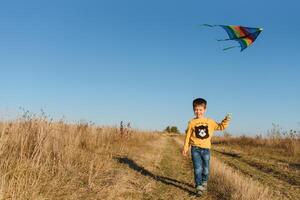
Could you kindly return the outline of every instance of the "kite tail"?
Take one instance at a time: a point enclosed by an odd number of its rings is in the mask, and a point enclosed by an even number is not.
[[[224,51],[234,48],[239,47],[241,46],[232,46],[230,47],[224,48],[223,51]]]
[[[204,26],[212,28],[218,25],[203,24],[200,26]]]

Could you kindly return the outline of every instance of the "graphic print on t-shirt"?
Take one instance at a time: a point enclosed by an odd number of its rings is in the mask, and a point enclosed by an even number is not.
[[[197,125],[199,126],[195,126],[195,134],[197,138],[204,139],[208,138],[209,136],[208,126],[206,125]]]

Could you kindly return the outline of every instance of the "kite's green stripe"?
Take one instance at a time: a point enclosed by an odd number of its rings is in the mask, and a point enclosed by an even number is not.
[[[236,38],[240,38],[241,37],[239,32],[234,29],[233,26],[228,26],[232,31]]]
[[[236,39],[237,37],[235,31],[229,26],[222,26],[226,31],[230,39]]]
[[[241,51],[248,47],[247,42],[243,39],[238,39],[240,40],[236,40],[240,43],[241,47]]]

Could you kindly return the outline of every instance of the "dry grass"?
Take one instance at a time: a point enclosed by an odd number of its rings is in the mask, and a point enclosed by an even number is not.
[[[254,180],[258,181],[273,190],[285,199],[299,199],[300,189],[299,185],[300,183],[300,138],[296,135],[289,135],[273,134],[263,138],[262,136],[252,137],[243,136],[239,137],[215,137],[213,141],[213,155],[226,164],[248,177],[250,177]]]
[[[157,136],[154,134],[137,134],[134,132],[129,136],[120,137],[119,129],[108,127],[98,127],[86,124],[67,124],[62,121],[56,122],[43,118],[29,117],[25,117],[12,122],[4,122],[0,123],[0,175],[1,179],[0,186],[0,199],[103,199],[109,191],[110,187],[117,182],[118,169],[114,169],[113,157],[119,155],[129,155],[135,146],[142,145],[146,139],[151,142]]]
[[[213,144],[218,145],[226,145],[230,146],[237,145],[243,147],[262,147],[266,149],[277,149],[280,153],[284,153],[286,156],[290,157],[299,158],[300,156],[300,138],[298,135],[294,135],[291,137],[285,137],[281,136],[273,137],[274,136],[264,137],[264,138],[260,136],[252,137],[243,136],[237,137],[214,137],[212,141]]]
[[[55,122],[44,117],[25,116],[12,122],[0,122],[0,175],[1,179],[0,186],[0,199],[144,199],[156,199],[165,195],[165,190],[160,189],[168,188],[169,194],[178,195],[184,194],[186,199],[190,198],[180,186],[189,187],[183,183],[178,184],[177,180],[185,182],[193,181],[192,171],[186,172],[186,170],[192,170],[190,163],[181,156],[179,146],[170,145],[174,139],[179,141],[180,136],[168,136],[164,134],[148,133],[132,130],[122,135],[118,127],[98,127],[94,125],[85,123],[73,124],[68,124],[63,121]],[[218,160],[212,157],[211,168],[211,179],[208,199],[229,199],[239,199],[243,200],[258,199],[274,199],[269,190],[255,181],[242,175]]]
[[[218,198],[222,199],[243,200],[271,200],[279,199],[274,196],[270,190],[257,182],[249,178],[245,177],[241,174],[231,168],[213,156],[211,159],[211,172],[210,179],[211,183],[210,187],[217,191],[221,196]]]

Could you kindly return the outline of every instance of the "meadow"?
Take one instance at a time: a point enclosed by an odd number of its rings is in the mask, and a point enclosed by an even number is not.
[[[42,116],[23,115],[23,117],[10,121],[0,122],[0,199],[36,199],[40,200],[53,199],[233,199],[237,200],[276,199],[300,199],[299,154],[299,138],[283,137],[253,138],[244,136],[240,137],[223,136],[214,138],[212,151],[210,180],[207,193],[202,198],[195,198],[191,158],[186,158],[181,155],[184,136],[159,132],[147,132],[126,128],[99,126],[89,123],[80,122],[75,124],[67,123],[63,120],[55,121]]]

